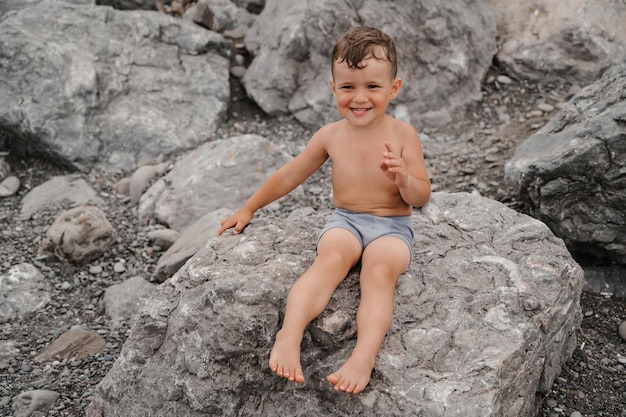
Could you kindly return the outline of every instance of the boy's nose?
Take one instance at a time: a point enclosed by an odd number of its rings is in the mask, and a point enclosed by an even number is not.
[[[355,95],[354,97],[354,101],[358,103],[366,102],[368,100],[367,95],[364,91],[358,90]]]

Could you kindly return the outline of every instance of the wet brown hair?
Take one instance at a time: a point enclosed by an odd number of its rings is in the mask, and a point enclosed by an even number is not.
[[[370,56],[381,61],[386,61],[390,62],[393,78],[397,76],[397,54],[395,44],[391,37],[376,28],[365,26],[358,26],[350,29],[337,41],[333,49],[331,64],[331,71],[334,67],[334,64],[345,62],[349,68],[356,69],[362,69],[365,65],[361,62]],[[383,57],[379,55],[382,49]]]

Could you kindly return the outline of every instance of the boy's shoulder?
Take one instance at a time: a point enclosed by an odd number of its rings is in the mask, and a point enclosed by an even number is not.
[[[403,129],[408,130],[415,131],[415,128],[409,123],[395,118],[391,116],[388,115],[386,116],[389,122],[391,127],[395,129]]]
[[[340,121],[331,122],[325,125],[318,129],[313,136],[315,138],[320,139],[334,137],[341,132],[343,128],[343,124],[344,120],[338,120]]]

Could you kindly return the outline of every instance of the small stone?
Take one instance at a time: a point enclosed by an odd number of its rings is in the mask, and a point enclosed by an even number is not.
[[[626,341],[626,321],[624,321],[619,325],[618,329],[618,333],[620,337],[621,337],[623,341]]]
[[[509,77],[505,75],[500,75],[497,77],[497,81],[501,84],[509,85],[510,84],[514,81]]]
[[[131,179],[130,177],[126,177],[121,179],[114,184],[113,188],[117,194],[124,196],[129,196],[130,194],[130,185]]]
[[[543,111],[539,110],[532,110],[526,113],[526,118],[531,119],[531,118],[540,117],[543,115]]]
[[[20,187],[20,181],[17,177],[13,176],[9,176],[3,180],[0,184],[0,197],[8,197],[14,195]]]
[[[557,401],[551,398],[549,398],[548,400],[547,398],[546,404],[549,408],[553,408],[557,406],[558,405]]]
[[[243,66],[239,65],[235,65],[230,68],[230,73],[235,77],[240,79],[244,76],[246,72],[246,68]]]
[[[546,113],[550,113],[550,112],[554,111],[554,106],[551,105],[546,103],[541,103],[536,107],[540,110]]]
[[[117,273],[122,273],[126,271],[126,268],[122,262],[116,262],[114,265],[114,271]]]
[[[582,417],[582,414],[581,413],[577,411],[573,411],[570,415],[570,417]]]
[[[98,275],[102,273],[103,272],[103,268],[101,266],[97,265],[95,266],[91,266],[89,269],[89,273],[93,275]]]

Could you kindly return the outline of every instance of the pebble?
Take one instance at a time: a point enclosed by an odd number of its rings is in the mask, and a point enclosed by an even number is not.
[[[0,197],[7,197],[11,196],[16,193],[20,186],[20,181],[18,177],[14,176],[9,176],[3,180],[0,184]]]
[[[544,112],[540,110],[533,110],[526,113],[526,118],[531,119],[531,118],[540,117],[544,114]]]
[[[122,262],[116,262],[114,265],[114,271],[117,273],[122,273],[126,271],[126,268]]]
[[[622,321],[618,328],[618,333],[622,340],[625,341],[626,341],[626,321]]]
[[[98,265],[94,266],[91,266],[89,269],[89,273],[93,275],[98,275],[102,273],[103,271],[103,270],[102,266]]]
[[[554,106],[551,105],[546,103],[541,103],[536,107],[540,110],[546,113],[549,113],[555,110]]]
[[[570,415],[570,417],[583,417],[581,413],[577,411],[573,411]]]
[[[507,85],[512,84],[513,80],[509,77],[505,75],[499,75],[496,79],[500,84],[504,84]]]

